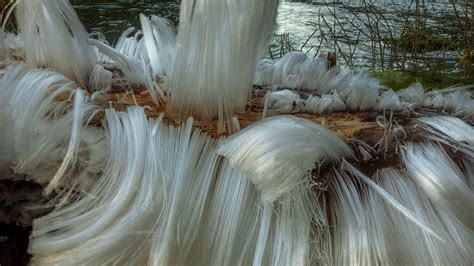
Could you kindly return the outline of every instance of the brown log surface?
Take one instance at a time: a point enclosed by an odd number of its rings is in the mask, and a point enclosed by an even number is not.
[[[126,111],[129,107],[138,105],[144,107],[147,116],[154,119],[164,112],[164,121],[171,124],[178,125],[186,119],[176,112],[168,109],[166,105],[156,106],[153,102],[148,92],[141,87],[136,85],[125,85],[125,87],[133,89],[127,93],[124,87],[124,80],[114,80],[112,92],[108,94],[111,106],[115,109],[121,111]],[[375,121],[375,117],[382,114],[373,111],[369,112],[350,112],[315,115],[304,113],[295,113],[290,115],[310,120],[323,126],[335,132],[345,140],[350,140],[364,130],[374,130],[378,131],[382,129]],[[261,120],[264,102],[265,91],[256,88],[252,94],[253,98],[249,100],[245,112],[236,112],[235,117],[239,120],[240,128],[243,129]],[[217,119],[210,121],[201,120],[199,114],[193,114],[194,121],[194,126],[201,129],[215,138],[223,137],[217,131]],[[271,111],[267,111],[266,117],[281,115]],[[409,114],[397,113],[395,117],[400,117],[407,118]],[[228,132],[222,135],[229,136]]]
[[[424,116],[431,116],[440,115],[439,110],[428,109],[424,108],[413,112],[383,112],[375,110],[362,112],[358,111],[349,111],[318,115],[303,113],[295,113],[291,115],[309,120],[321,125],[331,130],[352,146],[356,154],[356,158],[350,161],[367,175],[372,176],[379,169],[387,167],[401,168],[398,150],[400,144],[410,141],[418,142],[427,140],[426,135],[417,124],[416,118]],[[164,113],[163,121],[169,124],[178,125],[184,122],[187,117],[181,117],[178,113],[168,110],[166,105],[156,106],[151,99],[150,95],[142,86],[129,84],[121,79],[114,79],[113,87],[109,95],[110,103],[113,108],[120,111],[126,111],[129,107],[138,105],[144,107],[147,116],[154,119]],[[236,112],[235,115],[242,129],[262,120],[263,107],[266,90],[260,87],[255,87],[251,97],[244,112]],[[199,114],[194,114],[194,127],[202,130],[215,138],[220,138],[230,135],[229,133],[223,134],[217,134],[217,119],[210,121],[201,120]],[[372,158],[366,159],[357,147],[364,145],[370,146]],[[267,110],[267,117],[281,115]],[[392,125],[397,125],[401,130],[393,131]],[[384,123],[376,123],[379,118]],[[306,93],[302,98],[309,97]],[[473,121],[467,121],[471,126]]]

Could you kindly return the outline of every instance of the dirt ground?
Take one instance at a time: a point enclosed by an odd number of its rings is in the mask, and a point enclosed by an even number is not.
[[[0,162],[0,266],[17,266],[28,265],[31,256],[27,253],[32,222],[34,218],[43,214],[48,211],[44,207],[45,199],[42,193],[42,186],[33,182],[28,181],[24,176],[15,175],[9,167],[5,167],[4,163]]]
[[[28,265],[29,259],[30,261],[30,256],[27,252],[29,239],[29,235],[31,231],[31,227],[24,227],[17,225],[12,224],[8,225],[4,224],[0,224],[0,266],[17,266]]]

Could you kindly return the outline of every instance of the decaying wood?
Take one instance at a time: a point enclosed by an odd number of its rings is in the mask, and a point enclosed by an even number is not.
[[[426,137],[416,123],[416,117],[436,115],[438,111],[426,109],[415,113],[393,113],[373,111],[363,112],[348,112],[318,115],[303,113],[290,114],[317,123],[331,130],[352,146],[357,156],[349,161],[369,177],[375,174],[377,170],[388,167],[401,169],[400,160],[397,148],[399,143],[406,141],[424,141]],[[9,167],[2,167],[0,163],[0,217],[0,234],[2,233],[2,224],[20,224],[24,226],[30,226],[33,219],[42,215],[51,210],[46,207],[47,200],[42,192],[43,188],[41,185],[27,181],[25,177],[16,178],[16,176]],[[138,105],[144,107],[147,117],[154,118],[164,114],[163,121],[169,124],[178,125],[184,122],[186,118],[167,108],[166,104],[158,107],[153,102],[149,94],[143,86],[129,83],[121,77],[121,73],[114,72],[113,87],[108,95],[111,106],[120,111],[125,111],[130,107]],[[239,112],[235,114],[242,129],[262,120],[265,90],[261,88],[255,88],[244,112]],[[217,134],[217,120],[209,121],[202,120],[198,114],[194,114],[194,126],[216,138],[224,137],[229,134]],[[26,257],[27,237],[29,230],[19,228],[19,232],[25,235],[24,240],[11,239],[13,243],[24,241],[23,248],[15,248],[24,251],[21,256]],[[334,167],[329,165],[314,169],[313,173],[315,177],[323,176]],[[100,126],[105,113],[99,113],[93,124]],[[359,148],[364,146],[369,147],[371,155],[368,159]],[[55,100],[62,101],[70,101],[70,95],[61,95]],[[451,153],[450,149],[446,146],[451,158],[457,161],[459,154]],[[269,111],[266,116],[275,116],[280,114]],[[397,125],[399,130],[392,130],[392,125]],[[10,250],[5,249],[5,254],[11,254]],[[0,235],[0,246],[2,240]],[[329,196],[326,192],[325,197]]]
[[[439,115],[439,110],[422,109],[415,112],[398,112],[392,113],[373,110],[364,112],[352,111],[319,115],[304,113],[295,113],[291,115],[309,120],[321,125],[334,132],[353,147],[356,157],[352,162],[370,176],[378,169],[389,167],[400,168],[400,160],[398,151],[399,145],[407,141],[425,141],[426,137],[422,131],[417,125],[416,118],[423,116],[430,116]],[[156,118],[163,114],[163,121],[168,124],[178,126],[188,118],[167,107],[166,103],[160,106],[154,104],[149,93],[142,85],[130,84],[112,65],[105,67],[113,73],[113,83],[108,95],[109,103],[104,104],[104,108],[110,106],[119,111],[126,111],[129,107],[136,106],[143,107],[148,118]],[[255,87],[244,112],[235,112],[235,117],[239,122],[239,127],[243,129],[261,120],[264,106],[265,88]],[[215,138],[230,136],[229,132],[220,135],[217,129],[217,117],[211,121],[202,120],[199,114],[193,114],[194,122],[194,127],[200,129]],[[93,123],[100,126],[105,113],[97,115]],[[366,147],[370,153],[369,159],[360,148]],[[267,111],[266,117],[281,115],[271,111]],[[64,95],[57,100],[70,100],[70,95]],[[163,82],[157,78],[158,84],[163,87]],[[301,94],[302,98],[308,98],[307,94]],[[451,158],[456,159],[457,153]],[[471,125],[474,121],[467,121]],[[450,147],[446,147],[449,152]]]
[[[295,113],[291,115],[310,120],[331,130],[353,147],[357,157],[350,161],[370,177],[379,169],[387,167],[401,168],[398,149],[399,145],[407,141],[425,141],[426,137],[416,122],[416,117],[439,115],[439,110],[423,109],[416,112],[397,112],[393,113],[374,110],[363,112],[344,111],[346,112],[317,115],[305,113]],[[169,124],[178,125],[184,122],[186,118],[163,105],[158,107],[153,103],[149,94],[143,86],[126,84],[127,82],[119,78],[114,78],[113,86],[109,95],[110,105],[117,110],[126,111],[129,107],[138,105],[144,107],[147,117],[155,118],[163,114],[163,121]],[[261,120],[264,104],[265,89],[255,87],[244,113],[238,111],[234,116],[238,119],[241,130]],[[225,137],[230,134],[217,134],[217,119],[210,121],[201,120],[199,113],[194,115],[194,127],[202,130],[215,138]],[[360,150],[362,146],[369,147],[372,156],[368,159]],[[271,111],[267,111],[266,117],[281,115]],[[457,154],[453,154],[452,158],[456,160]],[[303,99],[308,95],[302,95]]]
[[[365,135],[372,135],[375,137],[379,137],[383,136],[384,128],[377,123],[377,117],[385,115],[381,112],[374,111],[362,112],[349,112],[336,113],[319,115],[314,115],[306,113],[295,113],[291,115],[310,120],[323,126],[333,131],[343,139],[349,141],[355,138],[374,144],[380,140],[370,139]],[[123,85],[127,83],[119,79],[114,79],[114,83],[109,96],[110,103],[113,108],[120,111],[126,111],[129,107],[138,105],[144,107],[148,117],[155,118],[164,113],[164,121],[170,124],[178,125],[186,119],[178,113],[171,110],[165,105],[159,107],[154,104],[149,94],[143,87],[136,85]],[[265,90],[260,88],[255,88],[244,112],[236,112],[235,115],[239,122],[241,130],[261,120],[263,111]],[[228,136],[228,132],[222,134],[218,134],[217,129],[217,118],[212,121],[201,120],[199,113],[192,116],[195,120],[195,127],[199,128],[214,137],[217,138]],[[412,133],[416,133],[420,130],[415,129],[414,119],[416,115],[401,112],[393,114],[392,123],[396,122]],[[281,115],[271,111],[267,111],[266,117]],[[389,113],[386,111],[385,116],[389,119]],[[426,114],[430,114],[430,110],[426,110]],[[123,88],[134,88],[131,90],[127,90]]]
[[[359,131],[364,129],[377,127],[376,123],[367,119],[370,114],[360,113],[349,114],[347,113],[341,113],[317,116],[302,113],[292,114],[292,115],[307,119],[324,126],[334,131],[346,140],[351,138]],[[112,106],[117,110],[125,111],[129,107],[135,105],[135,101],[140,106],[144,106],[147,117],[157,117],[164,112],[164,121],[171,124],[178,125],[184,121],[183,117],[178,113],[168,109],[164,106],[160,107],[155,106],[147,93],[143,93],[134,95],[121,93],[112,93],[109,95],[111,100]],[[262,119],[263,101],[263,97],[251,100],[246,108],[245,112],[238,112],[234,115],[238,119],[241,129],[245,128]],[[201,129],[214,137],[219,138],[223,134],[218,134],[217,129],[217,120],[210,121],[202,120],[199,114],[194,114],[195,123],[195,127]],[[279,115],[271,112],[267,112],[267,117]],[[229,135],[228,132],[223,135]]]
[[[125,111],[130,107],[136,105],[145,107],[145,111],[148,117],[155,118],[164,112],[164,121],[171,124],[178,125],[182,123],[186,118],[170,109],[165,105],[159,107],[154,104],[149,94],[143,87],[130,85],[126,86],[134,88],[133,91],[128,90],[128,92],[123,89],[124,84],[122,80],[114,80],[113,88],[109,94],[110,103],[116,110]],[[298,113],[293,115],[311,120],[328,128],[337,132],[342,137],[346,139],[354,135],[354,130],[366,128],[375,126],[375,123],[370,123],[366,119],[364,114],[360,113],[351,114],[343,113],[320,116]],[[262,116],[264,97],[264,92],[257,89],[253,93],[254,97],[249,102],[246,108],[245,112],[238,112],[234,115],[239,121],[240,126],[242,129],[261,120]],[[211,121],[201,120],[200,114],[192,114],[195,121],[195,127],[201,129],[214,137],[218,138],[223,135],[217,133],[217,119]],[[267,117],[278,115],[269,111]],[[223,136],[229,135],[227,131]]]

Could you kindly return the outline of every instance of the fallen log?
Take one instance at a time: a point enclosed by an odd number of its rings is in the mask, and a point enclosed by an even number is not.
[[[436,110],[428,109],[424,109],[418,113],[400,112],[390,113],[389,111],[385,112],[381,112],[374,110],[362,112],[355,112],[351,111],[318,115],[301,112],[289,114],[290,115],[306,119],[323,126],[333,131],[340,137],[347,142],[354,141],[362,141],[372,146],[378,143],[383,136],[385,129],[383,125],[377,122],[378,119],[384,120],[388,123],[391,115],[391,123],[395,123],[404,129],[407,134],[399,134],[398,140],[409,139],[415,140],[420,138],[422,133],[416,126],[416,118],[423,116],[432,116],[438,113]],[[137,106],[144,107],[146,115],[151,118],[156,118],[163,114],[163,119],[167,124],[178,125],[184,122],[185,118],[178,113],[171,110],[166,105],[160,106],[156,106],[143,86],[131,84],[120,78],[114,79],[112,89],[108,96],[110,106],[119,111],[126,111],[128,107]],[[235,118],[239,123],[240,129],[243,129],[263,119],[264,99],[266,90],[256,86],[244,112],[235,112]],[[223,134],[219,134],[217,130],[217,118],[211,121],[202,120],[200,114],[193,114],[194,122],[194,127],[202,130],[215,138],[219,138],[228,136],[232,134],[228,130]],[[265,117],[270,117],[282,115],[271,110],[266,112]],[[93,122],[100,126],[100,121],[96,119]]]
[[[379,170],[385,168],[404,169],[400,161],[398,150],[401,144],[412,141],[417,142],[425,141],[427,138],[422,128],[418,126],[417,118],[421,117],[439,115],[438,110],[420,109],[415,112],[388,112],[375,110],[363,112],[345,112],[317,115],[300,112],[289,114],[321,125],[334,132],[343,140],[351,145],[356,157],[348,160],[350,164],[354,166],[368,177],[372,177]],[[113,84],[105,102],[95,102],[104,109],[110,107],[119,111],[126,111],[132,106],[142,106],[148,118],[156,118],[161,116],[166,124],[178,126],[188,118],[172,110],[165,104],[161,106],[156,106],[147,91],[141,85],[131,84],[116,74],[113,80]],[[235,113],[235,119],[242,130],[262,120],[264,115],[264,102],[266,90],[255,86],[251,97],[244,111]],[[225,138],[233,134],[227,130],[224,134],[219,134],[217,128],[217,119],[203,120],[199,114],[193,114],[194,121],[193,127],[207,133],[215,139]],[[330,175],[330,171],[334,170],[334,165],[326,165],[322,163],[313,170],[314,180],[320,183],[313,190],[326,191],[322,197],[328,197],[329,193],[325,189],[325,177]],[[461,161],[460,155],[447,145],[443,145],[453,161]],[[96,117],[91,123],[95,126],[102,127],[104,112],[99,112]],[[57,96],[56,101],[72,101],[70,93]],[[269,117],[282,115],[270,109],[264,116]],[[14,192],[13,198],[21,197],[22,189]],[[20,183],[24,186],[36,186],[40,192],[42,187],[38,185]],[[20,205],[16,205],[15,210],[20,209]],[[346,176],[349,180],[356,177]],[[335,221],[330,220],[330,225]]]

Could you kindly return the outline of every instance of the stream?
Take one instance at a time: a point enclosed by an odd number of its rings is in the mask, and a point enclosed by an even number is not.
[[[338,60],[343,64],[350,64],[354,67],[370,69],[378,69],[382,58],[386,65],[396,53],[398,57],[394,60],[400,60],[400,50],[395,52],[389,48],[387,38],[400,35],[407,22],[406,14],[412,14],[417,9],[412,0],[384,0],[372,1],[370,8],[364,7],[362,1],[339,1],[335,5],[329,1],[288,1],[282,1],[279,7],[275,36],[272,44],[273,56],[278,57],[279,49],[285,46],[283,50],[301,49],[311,55],[335,52],[339,55]],[[72,0],[73,5],[88,30],[102,32],[110,42],[115,41],[122,32],[129,27],[134,26],[140,28],[138,16],[141,12],[148,15],[154,14],[165,17],[178,24],[180,1],[120,0],[116,1],[96,0]],[[439,32],[441,37],[446,33],[456,31],[457,24],[447,16],[454,13],[453,8],[449,0],[423,0],[424,4],[419,7],[425,15],[425,24]],[[436,65],[442,64],[444,68],[453,71],[462,53],[460,49],[445,48],[447,49],[432,50],[417,54],[417,64],[421,66]],[[368,26],[377,27],[377,35]]]

